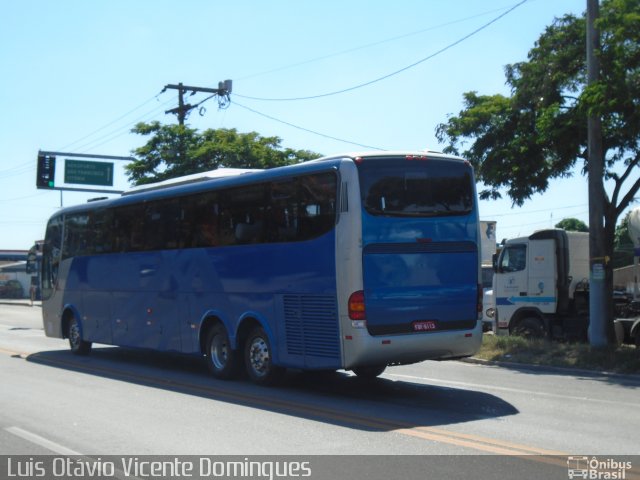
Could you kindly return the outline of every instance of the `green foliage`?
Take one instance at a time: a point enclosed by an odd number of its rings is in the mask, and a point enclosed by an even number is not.
[[[618,248],[629,246],[633,249],[633,242],[632,242],[629,230],[629,222],[630,212],[623,219],[620,224],[616,227],[615,234],[615,246]]]
[[[599,56],[602,68],[601,82],[586,88],[586,20],[570,15],[557,19],[543,33],[530,51],[527,61],[505,66],[506,82],[512,92],[511,96],[495,95],[480,95],[476,92],[464,93],[463,110],[436,127],[436,136],[441,143],[447,144],[445,151],[463,156],[472,162],[484,187],[480,194],[482,198],[500,198],[504,189],[515,205],[521,205],[534,194],[544,192],[552,179],[570,176],[578,161],[586,172],[587,116],[591,111],[602,116],[606,170],[604,178],[613,180],[615,186],[610,198],[606,200],[608,220],[615,220],[640,188],[640,183],[632,173],[640,161],[640,3],[636,0],[602,0],[598,25],[601,30],[602,46]]]
[[[131,152],[137,160],[127,166],[128,178],[136,185],[160,181],[189,174],[212,170],[220,167],[237,168],[270,168],[292,164],[317,158],[321,155],[310,151],[282,148],[280,137],[262,137],[257,132],[240,133],[233,129],[208,129],[200,133],[196,130],[182,125],[161,125],[158,121],[150,123],[138,123],[132,131],[138,134],[149,137],[147,143]]]
[[[555,227],[563,229],[567,231],[580,232],[588,232],[589,230],[588,226],[585,223],[578,219],[572,218],[564,219],[556,224]]]
[[[633,264],[634,245],[630,236],[629,227],[629,213],[623,219],[621,223],[616,227],[614,237],[614,244],[613,267],[617,268]]]

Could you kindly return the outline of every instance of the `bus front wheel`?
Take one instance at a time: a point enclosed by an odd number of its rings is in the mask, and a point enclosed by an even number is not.
[[[205,346],[205,356],[208,369],[214,377],[225,380],[230,379],[236,376],[239,364],[239,356],[238,352],[232,349],[230,343],[226,329],[222,324],[216,324],[207,334]]]
[[[272,385],[278,382],[282,377],[284,373],[284,368],[272,364],[273,354],[269,339],[262,327],[256,327],[251,332],[245,345],[245,364],[247,372],[253,382],[263,385]]]
[[[77,355],[87,355],[91,352],[92,343],[83,340],[80,325],[75,316],[72,316],[68,323],[67,335],[69,342],[71,352]]]

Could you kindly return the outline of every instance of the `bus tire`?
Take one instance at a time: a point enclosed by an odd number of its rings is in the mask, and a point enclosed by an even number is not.
[[[261,385],[274,385],[281,379],[284,373],[284,368],[272,364],[273,354],[268,336],[262,327],[255,327],[250,333],[245,344],[245,365],[247,373],[252,381]]]
[[[379,365],[377,366],[371,366],[357,367],[353,369],[353,372],[360,378],[368,380],[374,379],[383,373],[386,369],[386,365]]]
[[[73,314],[71,316],[68,323],[67,334],[71,351],[73,354],[80,355],[88,355],[90,352],[93,344],[82,339],[82,331],[79,323]]]
[[[533,316],[529,316],[523,318],[517,322],[513,328],[511,334],[521,336],[525,338],[543,338],[545,335],[545,328],[543,322],[538,318]]]
[[[226,329],[223,324],[219,323],[209,329],[205,342],[205,349],[204,354],[207,366],[212,375],[216,378],[224,380],[231,379],[237,376],[240,360],[238,351],[232,349]]]

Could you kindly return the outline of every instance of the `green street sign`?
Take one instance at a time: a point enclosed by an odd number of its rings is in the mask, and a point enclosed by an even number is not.
[[[70,184],[96,185],[99,186],[113,186],[114,172],[114,164],[106,162],[90,161],[74,160],[66,159],[65,166],[64,182]]]

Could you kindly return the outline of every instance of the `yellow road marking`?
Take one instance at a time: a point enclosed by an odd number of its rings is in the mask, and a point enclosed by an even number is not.
[[[0,347],[0,353],[1,353],[14,357],[18,357],[26,359],[29,354],[27,353],[14,351],[5,349]]]

